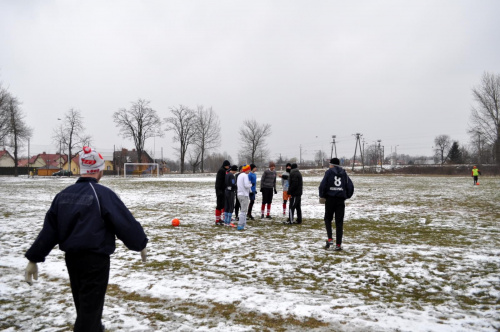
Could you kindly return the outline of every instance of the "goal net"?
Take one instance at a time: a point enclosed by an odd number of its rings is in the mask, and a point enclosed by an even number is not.
[[[124,163],[124,178],[131,177],[150,177],[154,176],[159,177],[160,174],[159,165],[158,163]]]

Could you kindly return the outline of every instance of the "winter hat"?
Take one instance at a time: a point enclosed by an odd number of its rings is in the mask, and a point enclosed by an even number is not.
[[[295,169],[299,166],[295,163],[294,163],[291,165],[291,169]]]
[[[257,167],[256,165],[252,163],[251,165],[250,163],[250,169],[252,170]]]
[[[238,171],[238,166],[236,165],[232,165],[230,170],[233,171]]]
[[[330,160],[330,164],[335,165],[339,165],[340,163],[340,162],[338,158],[333,158]]]
[[[98,173],[104,169],[104,159],[101,154],[96,151],[88,146],[84,146],[82,151],[79,153],[80,174],[93,174]]]
[[[250,165],[246,164],[248,165],[243,166],[242,171],[245,172],[250,170],[251,169]]]
[[[287,163],[286,166],[286,168],[289,167],[293,166],[290,164],[292,163]]]
[[[275,163],[271,161],[269,164],[269,167],[275,167]]]
[[[230,166],[230,162],[228,160],[224,160],[223,164],[222,165],[223,167]]]

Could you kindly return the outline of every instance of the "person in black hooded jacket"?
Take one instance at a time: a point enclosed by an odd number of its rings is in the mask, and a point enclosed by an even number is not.
[[[354,185],[343,168],[339,166],[339,158],[334,158],[330,160],[329,168],[325,173],[324,177],[319,187],[319,192],[320,202],[325,204],[325,213],[324,218],[328,239],[327,238],[325,249],[328,249],[333,244],[332,229],[332,221],[335,214],[336,238],[336,243],[335,250],[342,250],[343,225],[345,210],[345,200],[351,198],[354,192]]]
[[[216,175],[215,187],[216,195],[215,223],[215,225],[224,225],[223,217],[220,216],[223,215],[225,202],[225,191],[226,187],[225,180],[226,174],[229,170],[230,166],[230,162],[225,159],[221,167],[218,171]]]
[[[289,217],[287,221],[289,223],[294,223],[294,211],[297,211],[297,215],[296,224],[302,224],[301,198],[303,191],[303,179],[301,174],[296,163],[292,163],[289,178],[289,184],[288,193],[290,196]]]

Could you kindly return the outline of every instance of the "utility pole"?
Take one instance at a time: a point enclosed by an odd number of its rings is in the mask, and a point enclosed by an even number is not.
[[[333,151],[335,147],[335,157],[337,158],[336,142],[335,141],[336,135],[332,135],[332,142],[331,157],[330,159],[334,158],[333,157]]]
[[[378,142],[377,155],[378,163],[380,163],[381,167],[381,171],[382,169],[382,165],[381,152],[381,148],[380,143],[381,145],[381,141],[380,139],[376,141]]]
[[[300,144],[299,146],[300,150],[299,155],[299,165],[303,164],[302,163],[302,148]]]
[[[355,159],[358,145],[359,143],[361,158],[363,169],[363,173],[364,173],[363,150],[362,152],[360,138],[363,135],[359,133],[355,133],[357,134],[352,134],[356,136],[356,142],[354,156],[353,160],[352,171],[354,171]]]

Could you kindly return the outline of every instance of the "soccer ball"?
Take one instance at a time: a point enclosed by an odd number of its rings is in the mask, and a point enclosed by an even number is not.
[[[172,220],[172,226],[176,227],[180,225],[180,223],[179,219],[175,218]]]

